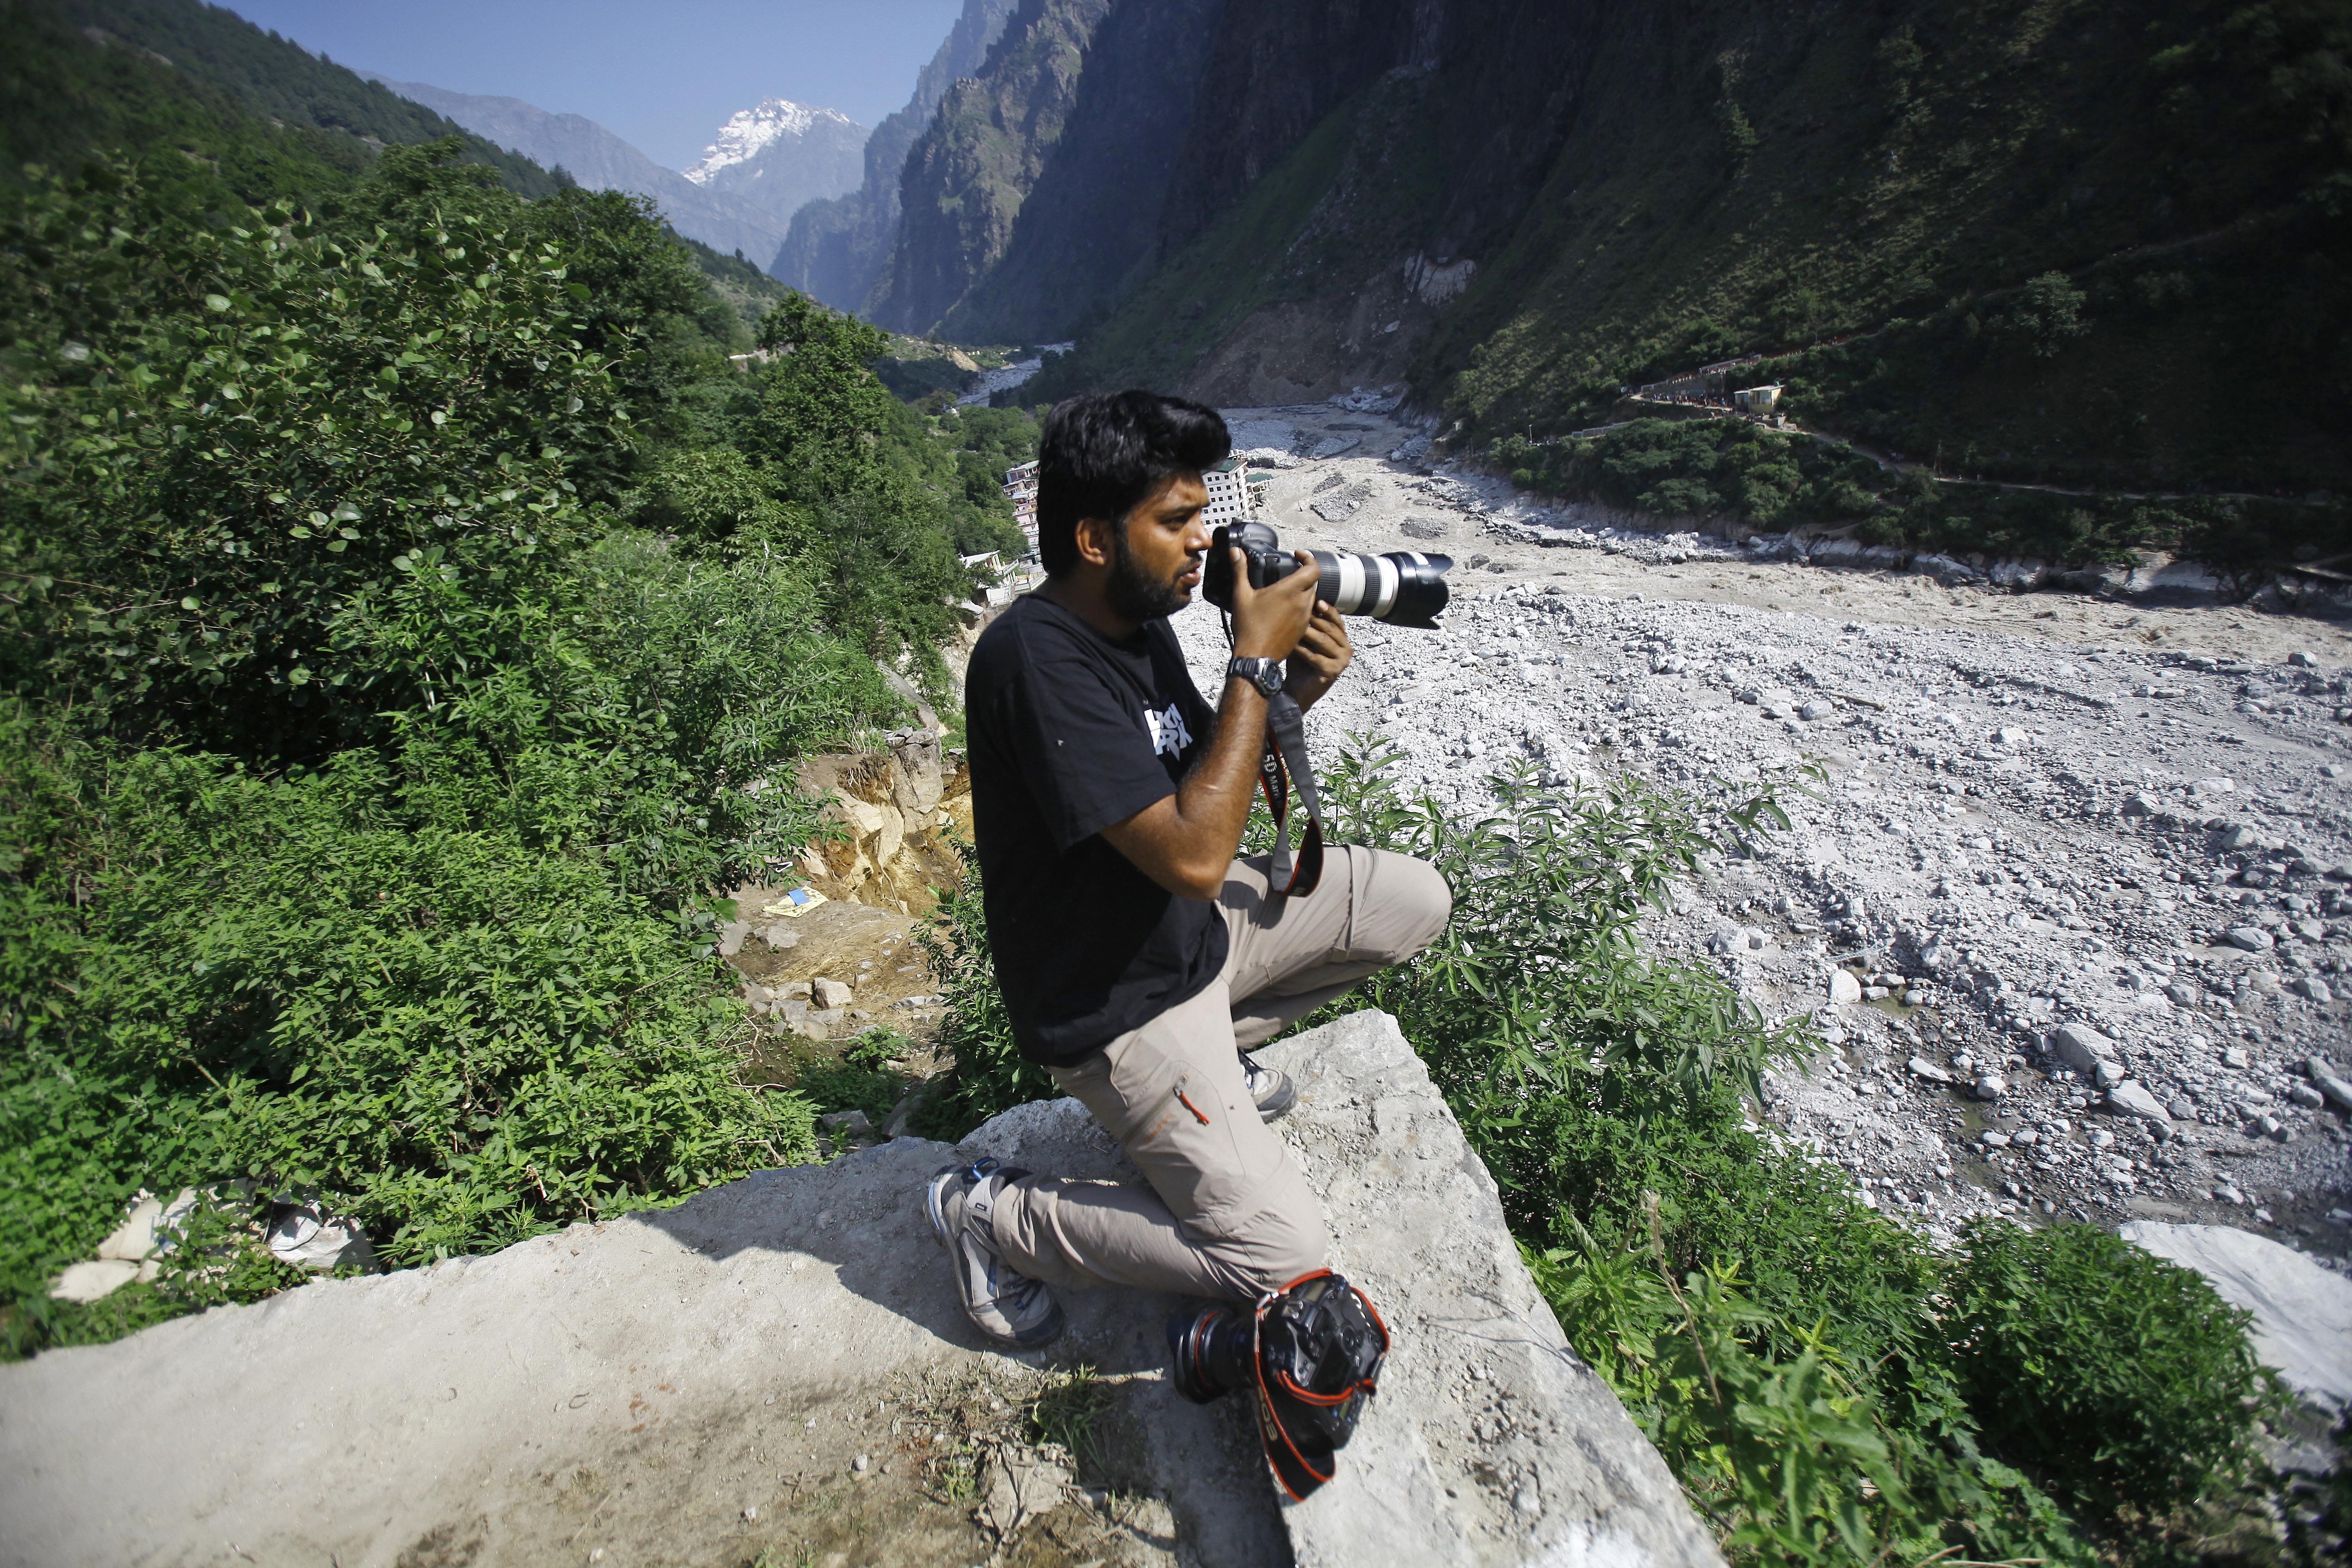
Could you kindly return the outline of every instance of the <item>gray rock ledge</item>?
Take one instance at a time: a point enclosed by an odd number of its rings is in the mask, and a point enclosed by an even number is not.
[[[905,1489],[923,1450],[893,1449],[893,1420],[921,1379],[1024,1374],[1048,1358],[996,1355],[965,1324],[921,1208],[922,1179],[953,1155],[990,1152],[1056,1174],[1134,1179],[1133,1168],[1075,1100],[1024,1105],[981,1128],[959,1148],[903,1137],[821,1165],[761,1172],[672,1208],[541,1237],[490,1256],[391,1275],[314,1283],[264,1303],[179,1320],[109,1345],[49,1352],[0,1372],[0,1565],[226,1561],[391,1565],[412,1557],[520,1563],[743,1562],[789,1527],[809,1484]],[[1384,1563],[1718,1564],[1720,1560],[1663,1462],[1600,1379],[1575,1359],[1517,1255],[1492,1183],[1391,1017],[1367,1011],[1267,1050],[1300,1083],[1300,1104],[1281,1125],[1328,1211],[1339,1267],[1372,1296],[1396,1341],[1387,1376],[1332,1484],[1304,1505],[1278,1508],[1242,1401],[1185,1405],[1165,1384],[1162,1324],[1177,1300],[1112,1290],[1068,1294],[1071,1331],[1049,1356],[1112,1379],[1173,1533],[1132,1540],[1117,1562],[1359,1568]],[[906,1537],[898,1560],[929,1563],[938,1545]]]

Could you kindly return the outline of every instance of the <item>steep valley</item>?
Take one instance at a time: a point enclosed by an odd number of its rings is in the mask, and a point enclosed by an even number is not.
[[[1960,472],[2112,489],[2341,494],[2351,488],[2352,289],[2339,185],[2352,163],[2339,68],[2352,39],[2341,10],[2296,1],[2251,8],[2184,0],[2126,12],[2088,0],[1911,0],[1869,10],[1690,0],[1658,7],[1282,1],[1257,6],[1045,0],[1011,20],[1003,42],[916,145],[881,310],[893,327],[990,342],[1078,341],[1021,398],[1149,384],[1228,404],[1322,398],[1355,386],[1402,384],[1457,451],[1601,423],[1627,386],[1745,354],[1813,425],[1927,455]],[[2307,537],[2333,542],[2340,521],[2324,499]]]

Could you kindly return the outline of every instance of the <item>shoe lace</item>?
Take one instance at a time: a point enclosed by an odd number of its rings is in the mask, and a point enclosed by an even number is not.
[[[1009,1307],[1013,1315],[1024,1314],[1034,1305],[1045,1288],[1042,1281],[1000,1265],[997,1276],[997,1299],[1001,1306]]]

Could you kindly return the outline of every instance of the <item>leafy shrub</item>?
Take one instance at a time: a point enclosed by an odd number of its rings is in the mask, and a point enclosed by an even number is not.
[[[912,1044],[891,1030],[877,1027],[865,1031],[837,1058],[804,1049],[793,1067],[794,1091],[821,1110],[859,1110],[877,1131],[914,1080],[900,1064]]]
[[[2251,1465],[2250,1433],[2269,1381],[2254,1359],[2246,1331],[2252,1315],[2228,1306],[2202,1279],[2091,1226],[2060,1225],[2035,1230],[1981,1221],[1971,1227],[1951,1285],[1956,1372],[1990,1446],[2064,1495],[2107,1517],[2123,1506],[2161,1515],[2191,1501]]]
[[[1675,421],[1644,417],[1596,435],[1540,444],[1512,437],[1496,443],[1495,460],[1513,468],[1513,483],[1548,493],[1588,499],[1669,517],[1728,516],[1782,530],[1798,523],[1843,524],[1882,510],[1886,478],[1874,463],[1835,443],[1775,432],[1739,419]]]
[[[947,1076],[927,1091],[916,1121],[928,1135],[955,1141],[983,1121],[1013,1106],[1060,1093],[1048,1074],[1020,1054],[996,978],[984,915],[978,860],[967,847],[959,847],[964,868],[961,885],[942,892],[932,924],[915,932],[945,1005],[939,1042],[951,1063]]]
[[[710,917],[663,911],[588,853],[549,852],[570,802],[557,803],[552,824],[465,809],[485,781],[446,754],[404,780],[365,752],[282,779],[261,778],[218,759],[158,751],[121,755],[44,739],[18,721],[8,734],[10,773],[33,786],[7,826],[23,856],[7,885],[9,992],[30,1001],[5,1020],[13,1040],[0,1089],[0,1268],[22,1277],[78,1256],[111,1225],[130,1188],[193,1184],[232,1174],[319,1189],[366,1223],[382,1256],[397,1266],[499,1246],[565,1220],[615,1214],[808,1153],[810,1108],[789,1095],[756,1095],[739,1083],[740,1016],[709,944],[688,945]]]
[[[5,564],[39,588],[14,617],[42,651],[42,676],[63,693],[112,710],[126,731],[168,719],[298,755],[368,733],[386,709],[429,708],[467,673],[514,657],[540,634],[553,565],[585,527],[565,448],[623,442],[627,421],[601,359],[576,342],[562,252],[467,215],[427,215],[410,231],[339,239],[280,208],[223,229],[144,221],[135,181],[110,187],[50,188],[26,199],[0,249],[0,298],[27,306],[7,368],[13,477]]]

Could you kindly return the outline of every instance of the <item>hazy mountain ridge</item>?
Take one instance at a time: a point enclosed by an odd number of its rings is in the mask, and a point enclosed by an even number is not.
[[[550,111],[513,97],[461,93],[428,84],[394,81],[375,72],[362,76],[551,169],[559,165],[589,188],[627,190],[654,199],[676,230],[724,254],[740,252],[755,265],[764,265],[782,243],[793,208],[809,199],[836,193],[843,176],[842,143],[853,138],[861,148],[865,132],[838,110],[809,108],[774,98],[732,117],[699,163],[685,173],[664,168],[632,144],[584,115]]]
[[[794,215],[786,241],[770,268],[773,275],[837,310],[862,310],[881,277],[896,240],[901,210],[900,181],[908,150],[926,130],[952,83],[980,69],[1015,9],[1019,0],[965,0],[963,11],[919,75],[908,104],[883,120],[865,143],[863,184],[838,199],[808,203]]]

